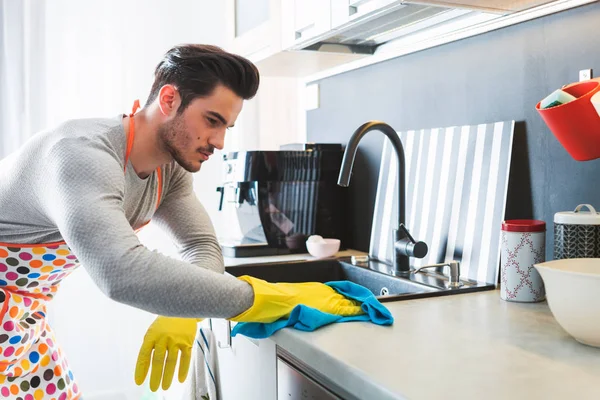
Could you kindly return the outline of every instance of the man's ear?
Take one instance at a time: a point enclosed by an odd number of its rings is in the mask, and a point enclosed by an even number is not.
[[[174,115],[179,107],[181,101],[178,90],[171,84],[167,84],[162,87],[159,92],[158,98],[158,102],[159,108],[161,112],[164,116],[169,116]]]

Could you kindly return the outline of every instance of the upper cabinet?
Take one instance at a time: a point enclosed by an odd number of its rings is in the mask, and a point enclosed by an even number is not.
[[[412,43],[435,42],[437,38],[450,37],[453,33],[521,11],[549,3],[573,3],[572,7],[582,0],[408,0],[227,0],[229,50],[247,57],[257,65],[264,76],[299,77],[315,74],[334,67],[369,57],[399,47],[408,48]]]
[[[329,53],[303,52],[293,51],[293,47],[300,46],[307,41],[331,31],[331,0],[227,0],[229,50],[249,58],[258,66],[263,76],[292,77],[303,77],[359,58],[363,55]]]
[[[226,10],[227,14],[226,20],[228,24],[227,28],[229,43],[228,47],[230,51],[247,57],[255,61],[269,57],[282,50],[281,39],[281,12],[282,0],[226,0],[227,4]]]
[[[283,22],[282,29],[282,34],[284,37],[283,47],[287,48],[329,31],[331,28],[331,8],[328,0],[295,0],[287,1],[283,0],[282,17]]]

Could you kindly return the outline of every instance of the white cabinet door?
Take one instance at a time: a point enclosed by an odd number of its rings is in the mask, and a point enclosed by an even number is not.
[[[234,0],[233,4],[235,17],[234,21],[235,25],[235,36],[239,37],[267,22],[270,17],[270,7],[269,0]]]
[[[336,28],[355,19],[382,9],[389,6],[401,3],[403,1],[395,0],[331,0],[331,27]]]
[[[281,0],[227,0],[227,29],[229,42],[227,46],[228,50],[246,57],[255,62],[268,57],[280,51],[281,47]]]
[[[303,43],[324,33],[331,29],[331,13],[330,0],[283,0],[282,9],[282,33],[283,37],[282,42],[283,47],[287,48],[297,44]]]
[[[227,321],[220,319],[211,319],[212,325],[218,347],[218,374],[219,386],[222,400],[276,400],[277,392],[277,386],[276,381],[277,377],[276,346],[270,339],[252,340],[241,335],[231,338]]]

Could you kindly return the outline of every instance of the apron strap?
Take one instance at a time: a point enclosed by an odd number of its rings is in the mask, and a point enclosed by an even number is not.
[[[162,180],[161,167],[159,167],[156,169],[157,175],[157,187],[158,185],[157,192],[157,199],[156,208],[154,209],[158,209],[161,200],[162,192]]]
[[[133,144],[135,132],[135,122],[134,115],[136,111],[140,108],[140,102],[136,99],[133,104],[132,111],[129,115],[130,118],[129,123],[129,131],[127,137],[124,171],[125,171],[130,155]]]
[[[136,99],[132,107],[132,111],[129,115],[129,131],[127,137],[124,171],[125,173],[133,145],[135,133],[135,122],[134,115],[140,107],[140,102]],[[162,192],[162,172],[160,167],[156,168],[157,176],[157,198],[156,209],[158,209],[161,200]]]

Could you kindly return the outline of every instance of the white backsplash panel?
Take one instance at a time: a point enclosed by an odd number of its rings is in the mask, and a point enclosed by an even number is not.
[[[500,258],[500,240],[501,224],[504,218],[515,121],[505,121],[496,123],[399,132],[404,147],[406,170],[406,226],[415,240],[426,242],[430,250],[424,259],[411,258],[410,265],[414,267],[456,260],[461,262],[461,277],[489,283],[497,283]],[[397,210],[397,158],[389,141],[386,137],[382,155],[369,252],[371,257],[391,263],[392,257],[392,230],[397,228],[398,221]]]

